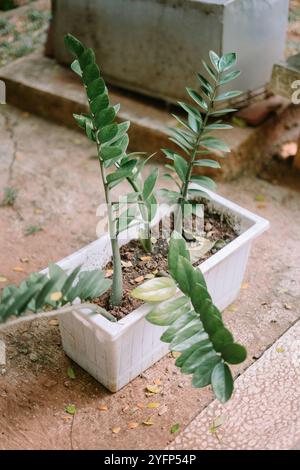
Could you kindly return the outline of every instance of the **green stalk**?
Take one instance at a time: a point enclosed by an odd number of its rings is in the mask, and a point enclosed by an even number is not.
[[[213,107],[219,80],[219,73],[212,94],[212,98],[209,104],[208,109],[201,127],[198,134],[197,139],[191,153],[191,157],[188,166],[186,177],[184,182],[182,185],[180,192],[179,204],[178,204],[174,214],[174,229],[180,233],[182,232],[182,223],[184,212],[184,205],[186,201],[189,187],[190,181],[192,174],[194,163],[197,153],[198,148],[200,144],[203,133],[207,124],[210,113]]]
[[[116,223],[114,219],[112,202],[110,198],[110,194],[105,174],[105,170],[101,159],[100,158],[100,144],[96,136],[97,142],[97,147],[98,151],[101,174],[101,176],[105,194],[105,200],[107,205],[108,213],[108,225],[112,251],[113,268],[112,291],[110,299],[110,303],[113,307],[121,304],[123,296],[123,288],[122,269],[120,251],[117,236]]]
[[[113,209],[113,205],[110,196],[110,192],[106,178],[105,169],[102,161],[100,155],[100,149],[101,145],[98,139],[96,130],[93,124],[93,130],[95,134],[96,138],[97,151],[99,160],[101,177],[105,195],[105,199],[107,207],[108,213],[108,226],[110,239],[111,243],[112,253],[113,269],[112,290],[110,298],[110,303],[112,307],[118,306],[121,304],[123,297],[123,287],[122,268],[119,244],[118,243],[117,234],[116,223],[114,219]],[[95,117],[91,110],[91,112],[93,120]],[[88,97],[88,101],[90,105],[90,100]]]
[[[149,217],[150,219],[149,213],[147,209],[146,203],[144,200],[142,195],[140,195],[138,199],[139,199],[140,205],[139,203],[141,213],[144,223],[144,227],[141,233],[147,235],[146,238],[140,238],[141,243],[143,247],[148,253],[152,253],[152,244],[150,235],[150,226]],[[129,183],[132,187],[135,192],[141,192],[140,189],[136,183],[133,179],[129,177],[127,179]]]

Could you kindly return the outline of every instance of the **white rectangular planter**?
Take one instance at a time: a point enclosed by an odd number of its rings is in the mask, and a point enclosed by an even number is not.
[[[67,313],[60,317],[60,327],[63,347],[67,355],[111,391],[116,392],[165,355],[168,350],[168,344],[160,342],[160,337],[165,329],[146,322],[145,317],[149,310],[148,306],[144,305],[137,309],[121,320],[115,323],[109,321],[100,315],[92,312],[93,306],[84,308],[77,305],[72,313]],[[211,199],[210,203],[212,207],[230,216],[234,223],[239,236],[200,265],[213,300],[220,310],[224,309],[234,301],[239,293],[253,239],[267,229],[269,225],[268,221],[209,191]],[[64,269],[73,269],[80,264],[85,271],[104,267],[111,257],[110,238],[106,235],[68,257],[57,263]]]

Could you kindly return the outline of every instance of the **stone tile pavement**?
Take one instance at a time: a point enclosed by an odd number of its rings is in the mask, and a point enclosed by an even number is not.
[[[269,348],[258,361],[251,366],[245,373],[236,380],[233,399],[223,406],[216,399],[196,417],[185,430],[176,439],[168,449],[173,450],[177,449],[202,450],[283,450],[299,448],[300,437],[300,323],[299,321],[292,327]]]

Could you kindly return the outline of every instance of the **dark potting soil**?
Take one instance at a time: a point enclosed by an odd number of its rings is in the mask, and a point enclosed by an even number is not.
[[[147,280],[162,275],[168,271],[168,264],[167,260],[168,248],[168,241],[164,238],[158,238],[153,245],[153,251],[149,254],[144,251],[138,240],[133,240],[120,248],[122,262],[123,280],[123,288],[124,292],[123,301],[120,306],[112,308],[109,303],[110,294],[110,290],[99,298],[93,300],[94,303],[105,309],[118,320],[123,318],[135,309],[139,307],[143,302],[137,299],[133,298],[130,294],[133,289]],[[233,228],[229,221],[225,216],[218,213],[212,212],[205,208],[204,215],[205,224],[203,233],[200,235],[215,243],[212,248],[195,262],[194,266],[198,265],[236,238],[238,235]],[[108,278],[112,277],[113,271],[112,262],[109,262],[104,269]]]

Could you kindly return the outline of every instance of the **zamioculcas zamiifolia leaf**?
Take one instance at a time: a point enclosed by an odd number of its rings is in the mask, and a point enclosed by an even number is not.
[[[153,279],[140,286],[132,292],[133,296],[153,303],[153,307],[146,317],[148,321],[156,325],[168,327],[160,339],[170,344],[170,350],[182,353],[177,359],[176,364],[184,374],[192,374],[192,383],[194,387],[204,387],[211,384],[216,396],[223,403],[230,398],[233,391],[233,380],[228,364],[237,364],[243,362],[246,358],[246,349],[235,341],[232,334],[224,325],[220,311],[214,304],[208,291],[204,277],[200,270],[193,267],[185,242],[178,233],[174,232],[170,240],[168,261],[171,277]],[[168,293],[165,298],[162,292],[166,294],[166,288]]]
[[[117,117],[120,105],[111,105],[106,85],[101,75],[93,50],[88,48],[70,33],[65,36],[66,49],[76,58],[70,68],[81,78],[86,92],[89,108],[89,114],[73,115],[80,128],[84,129],[88,138],[97,145],[97,150],[108,213],[108,224],[113,256],[113,283],[110,301],[112,305],[120,305],[123,297],[123,286],[121,260],[118,241],[119,234],[138,218],[138,222],[141,227],[141,243],[146,251],[152,251],[152,245],[149,227],[155,216],[157,207],[154,190],[158,174],[157,169],[143,182],[141,174],[144,167],[143,156],[137,155],[133,156],[126,154],[129,141],[127,132],[130,124],[128,121],[119,123]],[[113,208],[111,191],[126,179],[138,196],[135,202],[137,210],[132,211],[130,217],[126,217],[125,223],[119,219]]]
[[[161,277],[157,278],[151,279],[135,289],[131,294],[136,298],[149,302],[158,302],[172,298],[176,292],[176,285],[173,279],[166,277]]]
[[[90,114],[73,115],[80,128],[84,129],[88,138],[96,143],[101,173],[101,180],[103,184],[108,213],[110,237],[113,257],[113,283],[110,301],[113,306],[121,304],[123,293],[121,260],[118,241],[118,235],[137,219],[141,227],[141,244],[147,252],[152,250],[151,237],[149,227],[155,216],[157,207],[154,190],[158,174],[157,169],[143,182],[141,175],[144,165],[141,155],[127,155],[127,148],[129,144],[128,131],[130,123],[126,122],[119,123],[117,117],[120,105],[111,105],[106,85],[101,75],[93,50],[85,47],[79,40],[70,34],[65,35],[65,46],[75,58],[72,64],[71,68],[82,80],[86,92]],[[132,211],[130,217],[126,217],[126,222],[120,220],[114,210],[113,198],[111,191],[126,179],[138,196],[135,202],[137,210]]]
[[[235,109],[224,107],[224,103],[239,96],[239,91],[220,92],[221,85],[226,84],[239,76],[239,71],[228,72],[236,63],[236,53],[229,53],[220,57],[212,50],[209,55],[210,65],[203,61],[203,64],[207,77],[199,73],[197,75],[199,85],[198,89],[187,88],[191,103],[178,102],[187,115],[186,120],[180,116],[173,115],[180,125],[172,129],[170,140],[177,145],[178,151],[162,149],[168,159],[172,161],[172,165],[167,164],[166,168],[172,171],[167,178],[174,181],[177,187],[174,191],[166,190],[160,192],[161,196],[166,198],[168,202],[172,204],[176,202],[179,206],[175,214],[175,229],[180,231],[180,219],[184,204],[194,197],[201,197],[201,193],[190,193],[189,186],[191,182],[203,186],[202,197],[206,195],[206,188],[214,191],[215,185],[212,179],[208,180],[201,176],[193,176],[194,167],[217,169],[221,167],[218,161],[207,157],[211,154],[215,154],[220,158],[230,151],[228,145],[222,140],[216,137],[211,132],[228,129],[232,127],[218,119],[215,122],[211,120],[235,111]]]
[[[111,281],[105,278],[103,272],[98,270],[85,272],[80,272],[80,266],[76,268],[69,274],[56,265],[49,265],[49,274],[34,273],[30,275],[28,279],[24,280],[19,287],[13,285],[5,287],[0,298],[0,323],[4,323],[12,316],[19,317],[25,313],[31,312],[36,313],[44,310],[45,308],[55,310],[73,302],[77,298],[83,301],[90,300],[98,297],[108,290],[111,285]],[[108,317],[106,311],[104,316]]]

